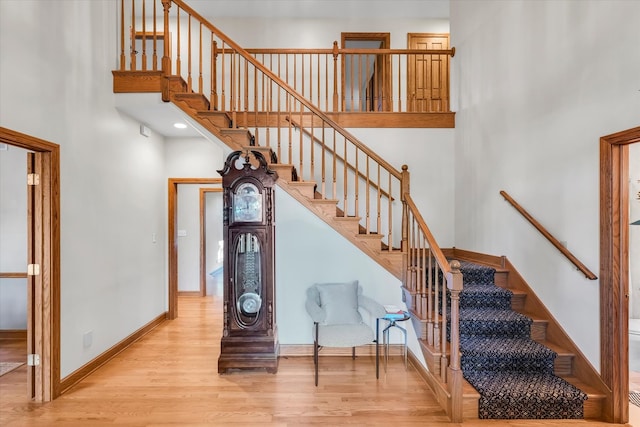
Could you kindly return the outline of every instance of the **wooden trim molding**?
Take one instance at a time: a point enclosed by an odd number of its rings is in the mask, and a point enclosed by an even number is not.
[[[178,291],[178,295],[179,297],[186,296],[198,296],[198,297],[202,296],[200,290],[196,291]]]
[[[601,378],[611,390],[611,398],[607,400],[603,409],[603,417],[605,421],[616,423],[627,423],[629,416],[628,396],[629,390],[629,352],[628,327],[629,305],[628,260],[629,256],[628,239],[628,201],[628,145],[640,142],[640,126],[600,138],[600,320]]]
[[[28,276],[26,272],[2,272],[4,273],[0,273],[0,279],[8,279],[23,278],[27,278]]]
[[[8,330],[0,330],[0,339],[15,339],[26,340],[27,338],[27,331],[26,329],[12,330],[6,329]]]
[[[60,394],[64,393],[99,368],[105,364],[111,359],[158,326],[167,319],[167,312],[161,314],[151,321],[106,351],[66,377],[60,383]]]

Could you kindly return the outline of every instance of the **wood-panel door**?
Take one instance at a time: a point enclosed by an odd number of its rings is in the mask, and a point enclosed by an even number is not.
[[[449,93],[449,55],[442,55],[409,55],[407,61],[407,110],[413,112],[450,112]],[[417,49],[421,50],[434,49],[449,49],[449,34],[408,33],[408,49]]]

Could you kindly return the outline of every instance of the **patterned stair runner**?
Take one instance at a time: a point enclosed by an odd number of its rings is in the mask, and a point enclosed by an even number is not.
[[[494,285],[494,269],[467,262],[460,262],[465,286],[460,298],[460,319],[461,365],[464,377],[481,395],[479,402],[479,419],[583,419],[583,405],[587,397],[585,393],[553,373],[556,353],[530,338],[531,319],[511,309],[511,292]]]

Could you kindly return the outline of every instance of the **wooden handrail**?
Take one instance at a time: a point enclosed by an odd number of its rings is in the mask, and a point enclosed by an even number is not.
[[[501,189],[500,194],[543,235],[568,259],[590,280],[596,280],[597,276],[592,272],[581,262],[548,231],[507,193]]]
[[[436,241],[430,230],[414,202],[409,194],[405,194],[405,200],[409,209],[415,218],[425,237],[434,256],[438,264],[444,273],[450,273],[451,271],[450,265]]]
[[[295,48],[245,48],[245,52],[252,54],[325,54],[330,55],[335,54],[339,55],[346,54],[363,54],[378,55],[401,54],[437,55],[448,55],[454,58],[455,52],[455,48],[447,49],[381,49],[349,48],[338,48],[337,50],[322,48],[315,49]],[[235,53],[231,50],[221,49],[218,53]]]

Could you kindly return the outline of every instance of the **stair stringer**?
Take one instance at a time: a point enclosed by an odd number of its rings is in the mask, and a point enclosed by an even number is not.
[[[279,178],[276,184],[371,258],[397,278],[402,280],[402,252],[398,250],[383,250],[381,236],[376,234],[361,234],[355,231],[349,220],[337,215],[337,200],[316,198],[314,187],[303,182],[292,180],[293,174],[287,174],[285,170],[293,170],[294,166],[278,164],[276,169],[279,170]],[[230,119],[226,113],[200,109],[208,105],[204,96],[198,94],[178,93],[171,93],[170,98],[175,105],[209,132],[233,150],[267,148],[251,146],[253,138],[248,130],[219,126],[225,124],[230,125]],[[281,177],[280,171],[285,171]]]

